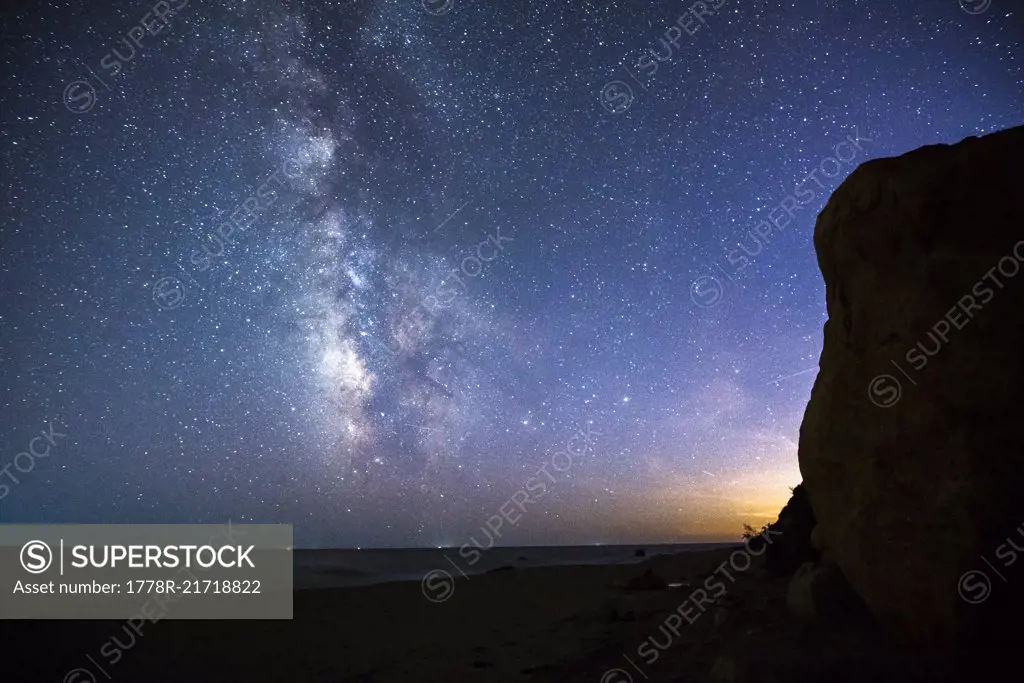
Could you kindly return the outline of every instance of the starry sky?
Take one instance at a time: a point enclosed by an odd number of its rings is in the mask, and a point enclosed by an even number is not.
[[[825,297],[812,246],[813,223],[829,194],[860,161],[1024,124],[1024,56],[1021,8],[1008,0],[607,2],[516,0],[252,0],[83,3],[46,0],[33,10],[6,11],[0,22],[0,291],[0,514],[5,522],[254,522],[294,524],[297,544],[324,547],[461,545],[518,491],[544,477],[545,489],[502,534],[501,545],[684,542],[737,538],[743,526],[772,520],[799,479],[795,442],[821,349]]]

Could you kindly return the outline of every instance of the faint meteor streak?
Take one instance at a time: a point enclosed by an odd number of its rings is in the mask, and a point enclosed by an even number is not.
[[[781,377],[767,383],[766,386],[779,383],[785,380],[791,379],[808,373],[817,370],[817,365],[808,369],[798,372],[794,374]]]
[[[443,432],[444,430],[437,428],[432,428],[420,425],[416,425],[405,423],[404,426],[408,426],[417,429],[436,432]]]
[[[432,231],[436,233],[442,228],[464,208],[471,202],[467,201],[462,205],[454,212],[449,216],[439,225]]]

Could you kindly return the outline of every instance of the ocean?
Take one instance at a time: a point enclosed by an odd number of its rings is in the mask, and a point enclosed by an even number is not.
[[[655,545],[549,546],[515,547],[495,547],[489,550],[465,550],[461,556],[458,548],[422,549],[296,549],[294,553],[294,586],[296,590],[320,588],[357,586],[396,581],[420,581],[431,570],[443,570],[455,577],[484,573],[505,567],[524,568],[549,566],[638,563],[657,554],[671,554],[730,546],[736,543],[691,543],[687,544]]]

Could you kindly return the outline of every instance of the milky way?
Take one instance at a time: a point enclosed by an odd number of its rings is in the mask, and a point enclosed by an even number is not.
[[[4,166],[0,259],[0,469],[50,424],[67,434],[46,457],[6,472],[0,510],[5,522],[213,522],[226,520],[293,523],[300,543],[339,546],[460,544],[583,428],[595,436],[501,543],[672,542],[736,537],[744,524],[769,521],[799,479],[795,442],[822,345],[823,289],[811,242],[814,219],[835,187],[860,162],[1024,123],[1021,16],[1008,2],[733,2],[550,3],[431,0],[319,2],[167,0],[112,9],[59,1],[3,18],[0,148]]]

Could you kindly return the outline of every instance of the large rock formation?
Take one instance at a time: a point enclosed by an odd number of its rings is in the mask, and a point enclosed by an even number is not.
[[[852,592],[846,580],[835,564],[827,562],[806,562],[794,574],[787,587],[787,607],[792,615],[803,621],[820,623],[832,621],[859,619],[863,610],[863,606]]]
[[[1024,127],[956,143],[925,147],[896,158],[879,159],[862,164],[835,192],[816,222],[814,241],[825,282],[828,314],[819,372],[800,432],[799,462],[819,529],[830,554],[883,627],[919,644],[1021,639],[1024,569],[1008,539],[1024,550],[1024,538],[1016,533],[1024,514]]]
[[[788,576],[794,574],[804,563],[816,561],[819,554],[811,545],[811,534],[815,526],[814,514],[806,492],[806,487],[801,483],[794,488],[790,500],[780,512],[779,517],[766,535],[771,542],[765,544],[765,570],[775,576]]]

